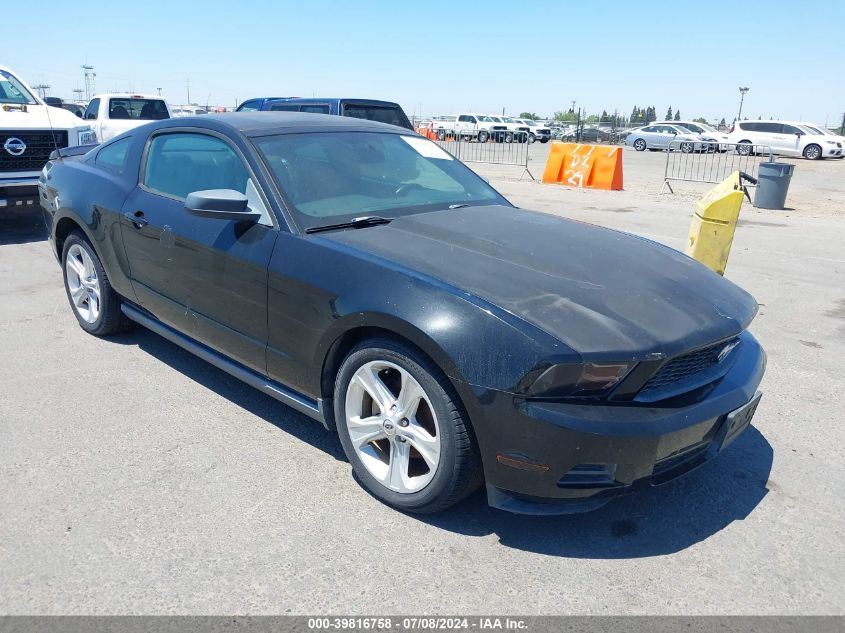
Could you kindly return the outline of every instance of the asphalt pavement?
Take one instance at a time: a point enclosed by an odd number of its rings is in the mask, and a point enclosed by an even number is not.
[[[820,188],[798,182],[792,211],[758,211],[745,204],[726,275],[753,293],[762,306],[752,329],[770,355],[763,398],[751,428],[720,457],[680,480],[616,501],[590,514],[549,518],[516,516],[489,509],[481,492],[442,515],[415,518],[383,506],[356,485],[337,439],[317,424],[142,328],[108,340],[91,337],[79,328],[68,306],[58,265],[49,251],[38,217],[0,221],[0,609],[2,614],[719,614],[845,614],[845,454],[845,379],[841,360],[845,355],[845,214],[839,214],[845,194],[844,162],[827,161],[806,170],[829,188],[829,208],[799,198],[803,187],[814,196]],[[690,192],[658,197],[662,156],[626,154],[626,192],[593,192],[517,180],[520,169],[476,167],[517,205],[634,232],[682,249],[692,209]]]

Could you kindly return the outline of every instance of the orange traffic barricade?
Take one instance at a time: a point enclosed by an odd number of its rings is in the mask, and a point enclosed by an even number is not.
[[[551,146],[543,177],[543,183],[561,184],[574,187],[613,190],[621,190],[623,186],[623,174],[622,151],[620,147],[601,145],[586,145],[573,143],[553,142]]]

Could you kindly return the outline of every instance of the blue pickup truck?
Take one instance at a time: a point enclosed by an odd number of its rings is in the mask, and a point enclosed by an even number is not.
[[[403,110],[397,103],[366,99],[336,98],[302,98],[298,97],[276,98],[252,98],[239,105],[236,111],[272,111],[305,112],[343,116],[376,121],[410,129],[414,129]]]

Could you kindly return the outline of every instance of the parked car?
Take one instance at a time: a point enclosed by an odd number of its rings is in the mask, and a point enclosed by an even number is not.
[[[529,142],[539,141],[542,143],[547,143],[551,138],[551,130],[550,128],[530,119],[515,119],[516,122],[522,124],[528,128]]]
[[[84,118],[84,113],[85,109],[81,106],[77,104],[73,103],[63,103],[62,108],[72,113],[76,116],[80,118]]]
[[[129,132],[82,156],[69,151],[46,167],[40,185],[51,250],[59,260],[70,307],[83,331],[104,337],[137,322],[337,432],[358,481],[379,500],[408,512],[435,512],[456,503],[484,482],[490,505],[515,512],[548,514],[593,509],[620,494],[671,480],[719,454],[748,426],[757,405],[766,356],[747,328],[758,308],[752,296],[680,252],[637,236],[514,207],[465,165],[419,135],[376,122],[312,114],[251,112],[159,121]]]
[[[263,110],[264,104],[270,101],[283,98],[284,97],[264,97],[260,98],[253,98],[243,102],[236,108],[236,112],[242,112],[259,111]]]
[[[745,120],[736,122],[731,127],[728,135],[732,142],[739,145],[737,151],[742,154],[765,151],[770,147],[773,154],[792,156],[802,156],[807,159],[814,160],[831,157],[840,157],[843,153],[842,143],[828,136],[821,134],[812,134],[798,125],[782,121],[756,121]]]
[[[92,124],[101,142],[105,142],[127,131],[152,121],[167,119],[171,117],[170,111],[164,99],[156,95],[131,94],[127,93],[97,94],[89,103],[86,109],[84,118]]]
[[[831,137],[830,140],[833,140],[841,144],[843,152],[835,157],[840,159],[845,158],[845,136],[835,134],[827,129],[826,127],[818,125],[814,123],[799,123],[798,126],[806,130],[810,134],[819,134],[824,136]]]
[[[494,125],[492,129],[496,129],[501,126],[504,126],[505,132],[492,134],[492,139],[498,142],[527,142],[528,138],[528,132],[524,127],[517,124],[508,117],[493,115],[487,115]]]
[[[495,121],[490,116],[476,113],[462,113],[460,114],[437,117],[435,123],[435,130],[438,140],[443,141],[451,137],[458,137],[468,140],[476,140],[483,143],[491,139],[498,142],[503,142],[509,138],[512,140],[512,135],[504,123]]]
[[[625,144],[633,147],[636,151],[653,150],[667,150],[676,148],[685,153],[703,151],[715,151],[718,146],[716,139],[703,136],[676,124],[650,124],[650,125],[634,129],[625,137]]]
[[[657,121],[652,123],[652,125],[677,125],[702,136],[719,142],[721,150],[728,150],[725,144],[729,143],[728,135],[724,132],[720,132],[708,124],[695,121],[680,120],[676,121]]]
[[[175,106],[170,108],[171,116],[177,118],[181,117],[198,116],[208,114],[208,110],[205,108],[197,106]]]
[[[503,122],[513,134],[512,137],[512,141],[523,143],[526,142],[533,142],[530,138],[530,127],[522,121],[506,116],[502,116],[500,117],[490,117],[495,119],[497,119]]]
[[[262,111],[299,112],[336,115],[375,121],[399,126],[412,130],[413,126],[399,104],[391,102],[368,99],[338,98],[310,98],[288,97],[282,98],[264,99],[258,109]],[[245,102],[237,111],[244,111],[245,107],[249,102]]]
[[[66,110],[47,106],[27,84],[8,68],[0,66],[0,215],[36,210],[38,206],[38,176],[53,150],[57,148],[94,144],[98,141],[94,130]]]

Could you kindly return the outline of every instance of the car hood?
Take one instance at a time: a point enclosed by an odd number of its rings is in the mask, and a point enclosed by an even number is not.
[[[39,104],[40,105],[27,105],[25,112],[15,109],[6,110],[0,109],[0,128],[20,130],[41,129],[71,129],[85,127],[90,127],[86,122],[67,110]]]
[[[388,225],[319,234],[319,239],[327,239],[385,259],[451,285],[548,332],[579,353],[618,360],[653,358],[653,354],[671,355],[735,335],[745,329],[756,313],[757,303],[747,292],[681,253],[644,238],[550,215],[504,206],[481,206],[420,214],[396,219]]]

